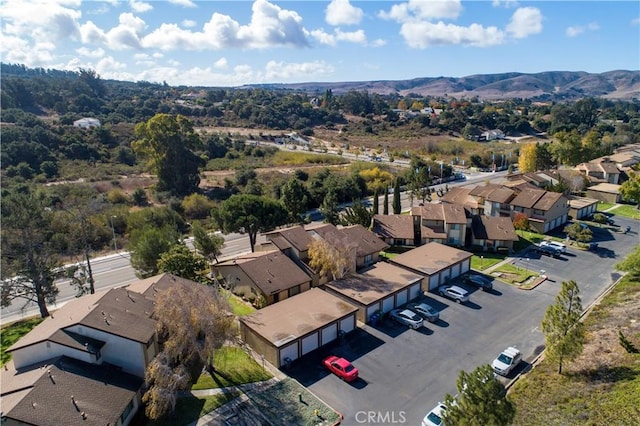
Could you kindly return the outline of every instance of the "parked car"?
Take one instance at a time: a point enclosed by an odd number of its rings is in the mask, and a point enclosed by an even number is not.
[[[443,414],[446,410],[446,406],[440,401],[422,420],[422,426],[441,426],[443,423],[443,419],[442,421]]]
[[[517,348],[513,347],[509,347],[501,353],[498,356],[492,363],[492,367],[496,373],[501,375],[506,376],[522,361],[522,353]]]
[[[548,246],[553,247],[557,249],[562,253],[566,253],[567,248],[565,244],[555,241],[542,241],[541,243],[540,241],[540,246]]]
[[[425,303],[412,303],[408,305],[409,309],[415,312],[421,316],[425,319],[430,322],[436,322],[439,318],[439,313],[436,309],[429,305]]]
[[[358,378],[359,372],[357,368],[352,365],[349,361],[343,358],[333,355],[331,355],[323,360],[323,366],[346,382],[351,382]]]
[[[562,253],[558,248],[548,245],[540,243],[540,244],[535,247],[535,251],[541,254],[544,254],[550,256],[556,257],[560,257]]]
[[[421,316],[414,312],[408,309],[395,309],[390,312],[391,318],[400,323],[408,326],[413,329],[417,329],[423,325],[423,320]]]
[[[443,285],[438,288],[438,292],[441,296],[446,297],[452,299],[458,303],[461,303],[469,301],[469,293],[461,287],[453,285]]]
[[[463,281],[464,283],[473,285],[479,288],[484,291],[492,289],[492,282],[487,278],[483,276],[479,275],[472,274],[468,274],[463,277]]]

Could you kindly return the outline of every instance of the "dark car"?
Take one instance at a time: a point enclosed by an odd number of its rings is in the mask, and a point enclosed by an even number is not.
[[[484,291],[491,290],[492,288],[492,281],[487,278],[483,276],[474,274],[472,275],[465,275],[463,278],[463,283],[473,285]]]
[[[554,257],[560,257],[562,253],[561,250],[555,247],[548,245],[540,245],[536,246],[535,251],[541,254],[543,254]]]

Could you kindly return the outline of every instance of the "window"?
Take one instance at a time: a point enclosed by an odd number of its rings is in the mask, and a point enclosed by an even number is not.
[[[370,254],[365,256],[364,261],[365,264],[368,264],[373,262],[373,255]]]
[[[534,209],[533,212],[534,215],[543,216],[545,215],[545,211],[543,210],[538,209]]]
[[[128,404],[121,416],[120,419],[121,423],[125,423],[126,419],[127,419],[134,407],[134,403],[132,398]]]
[[[516,212],[524,212],[524,208],[520,206],[514,206],[513,209]]]
[[[450,226],[450,230],[460,230],[461,226],[460,224],[451,224]]]
[[[300,293],[300,285],[293,287],[288,290],[288,293],[289,297],[293,296]]]

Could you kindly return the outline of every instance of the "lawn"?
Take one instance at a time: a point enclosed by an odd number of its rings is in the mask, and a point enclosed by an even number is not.
[[[192,388],[194,390],[217,388],[243,384],[267,380],[273,376],[260,365],[249,355],[242,348],[226,346],[218,350],[214,354],[214,371],[211,373],[203,373],[197,382]]]
[[[383,258],[390,259],[398,255],[406,252],[414,248],[412,247],[407,247],[393,246],[386,250],[387,251],[382,251],[379,255]]]
[[[222,290],[222,291],[226,298],[231,308],[233,313],[237,316],[243,316],[255,312],[256,310],[254,307],[247,303],[237,296],[226,290]]]
[[[597,204],[597,211],[602,212],[600,211],[604,211],[616,205],[615,203],[609,203],[601,201]]]
[[[621,204],[615,209],[610,212],[618,216],[622,216],[638,220],[640,219],[640,210],[636,208],[636,206],[625,204]]]
[[[480,255],[473,255],[471,259],[471,269],[478,270],[484,270],[489,268],[497,264],[505,259],[505,254],[498,253],[492,252],[487,252]]]
[[[514,426],[547,424],[586,425],[606,424],[617,425],[636,425],[640,415],[640,354],[627,353],[619,343],[617,331],[622,329],[626,336],[636,347],[640,347],[640,328],[634,321],[640,308],[640,282],[631,280],[627,275],[593,310],[585,319],[586,339],[582,354],[577,360],[563,363],[563,375],[557,374],[557,365],[543,360],[532,370],[520,379],[510,390],[509,395],[517,408]]]
[[[188,425],[195,422],[201,417],[210,412],[216,409],[239,396],[240,392],[235,391],[231,392],[227,392],[216,395],[198,398],[190,396],[188,397],[182,397],[177,400],[175,411],[172,415],[166,417],[155,421],[147,420],[146,423],[142,422],[147,426],[179,426]]]
[[[521,284],[530,278],[539,276],[539,274],[533,271],[526,269],[526,263],[524,266],[520,263],[512,264],[508,263],[500,266],[492,271],[492,273],[497,272],[501,273],[500,280],[514,284]]]
[[[1,332],[1,356],[0,365],[3,365],[11,359],[11,355],[5,352],[8,348],[42,321],[42,318],[34,318],[32,319],[22,320],[2,327]]]

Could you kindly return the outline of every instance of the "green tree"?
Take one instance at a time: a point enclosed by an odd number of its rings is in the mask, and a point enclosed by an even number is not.
[[[592,231],[588,227],[584,227],[579,223],[572,223],[564,228],[564,232],[572,239],[579,242],[584,243],[590,242],[593,238]]]
[[[370,227],[371,223],[374,213],[368,209],[363,204],[360,200],[355,200],[350,207],[345,208],[345,212],[341,217],[343,225],[353,225],[357,224],[361,225],[366,228]]]
[[[139,139],[132,143],[132,147],[137,157],[145,161],[148,170],[158,175],[157,191],[168,191],[174,195],[181,196],[191,194],[197,190],[200,180],[198,169],[202,161],[193,151],[201,147],[201,140],[193,128],[193,123],[183,116],[174,116],[166,114],[157,114],[146,122],[140,123],[135,127],[135,136]]]
[[[394,182],[393,203],[393,213],[396,214],[401,214],[401,200],[400,181],[397,177]]]
[[[562,131],[554,134],[554,142],[551,143],[550,149],[555,159],[561,164],[570,166],[574,166],[583,161],[582,146],[580,134],[576,131],[567,132]]]
[[[624,200],[636,203],[636,208],[640,208],[640,174],[635,172],[629,171],[629,178],[627,181],[623,182],[619,190],[620,193]]]
[[[286,223],[288,217],[287,212],[280,202],[271,199],[266,197],[249,194],[235,194],[220,204],[219,208],[212,211],[212,217],[214,221],[224,233],[236,232],[248,234],[250,241],[251,251],[254,251],[258,232],[267,232]]]
[[[550,361],[558,363],[558,373],[562,374],[563,361],[568,360],[572,360],[581,354],[585,337],[584,334],[584,325],[580,320],[582,309],[581,300],[579,294],[579,289],[575,281],[562,282],[562,287],[559,294],[556,297],[554,304],[549,306],[542,322],[542,330],[545,335],[546,348],[545,349],[545,355]]]
[[[375,192],[374,190],[373,200],[372,213],[375,214],[379,214],[379,195],[377,189]]]
[[[194,281],[204,282],[208,266],[205,259],[195,254],[183,243],[178,243],[171,247],[169,251],[161,254],[158,263],[159,272],[170,273],[174,275]]]
[[[536,143],[535,162],[535,170],[547,170],[554,166],[553,156],[549,150],[549,145],[546,143]]]
[[[385,189],[385,191],[383,203],[383,215],[388,215],[389,213],[389,204],[388,189]]]
[[[634,279],[640,277],[640,245],[638,245],[624,260],[615,265],[617,270],[628,272]]]
[[[457,382],[458,397],[456,398],[449,394],[446,395],[444,404],[447,408],[443,417],[443,424],[478,426],[490,425],[495,426],[506,426],[511,425],[515,417],[516,411],[515,405],[507,398],[507,392],[504,385],[496,378],[491,365],[484,365],[476,368],[471,374],[461,370]]]
[[[184,198],[181,204],[185,216],[189,219],[202,219],[207,218],[210,214],[212,208],[216,204],[205,196],[201,194],[194,193],[189,195]]]
[[[340,220],[339,213],[338,202],[336,194],[334,190],[330,188],[323,200],[321,205],[319,209],[322,214],[324,218],[324,223],[330,223],[334,225],[338,224]]]
[[[281,200],[291,219],[295,223],[300,223],[304,221],[303,214],[307,211],[308,203],[308,192],[302,182],[295,177],[291,177],[283,186],[281,189]]]
[[[53,215],[44,197],[39,194],[27,193],[15,193],[2,197],[2,266],[1,270],[3,281],[1,292],[1,306],[9,306],[15,299],[23,299],[25,306],[32,302],[36,302],[42,318],[49,316],[47,303],[54,303],[59,290],[55,284],[56,274],[55,270],[60,266],[54,246],[54,233],[51,227]]]
[[[169,251],[179,240],[179,234],[175,228],[169,225],[165,225],[160,228],[148,226],[132,231],[130,235],[130,239],[128,248],[131,254],[130,260],[133,267],[136,271],[136,275],[140,278],[146,278],[157,274],[159,270],[158,262],[162,254]]]
[[[194,238],[194,245],[196,249],[201,255],[209,260],[209,262],[218,261],[218,257],[221,253],[225,242],[224,236],[213,234],[209,234],[200,223],[198,220],[192,224],[192,230]]]

